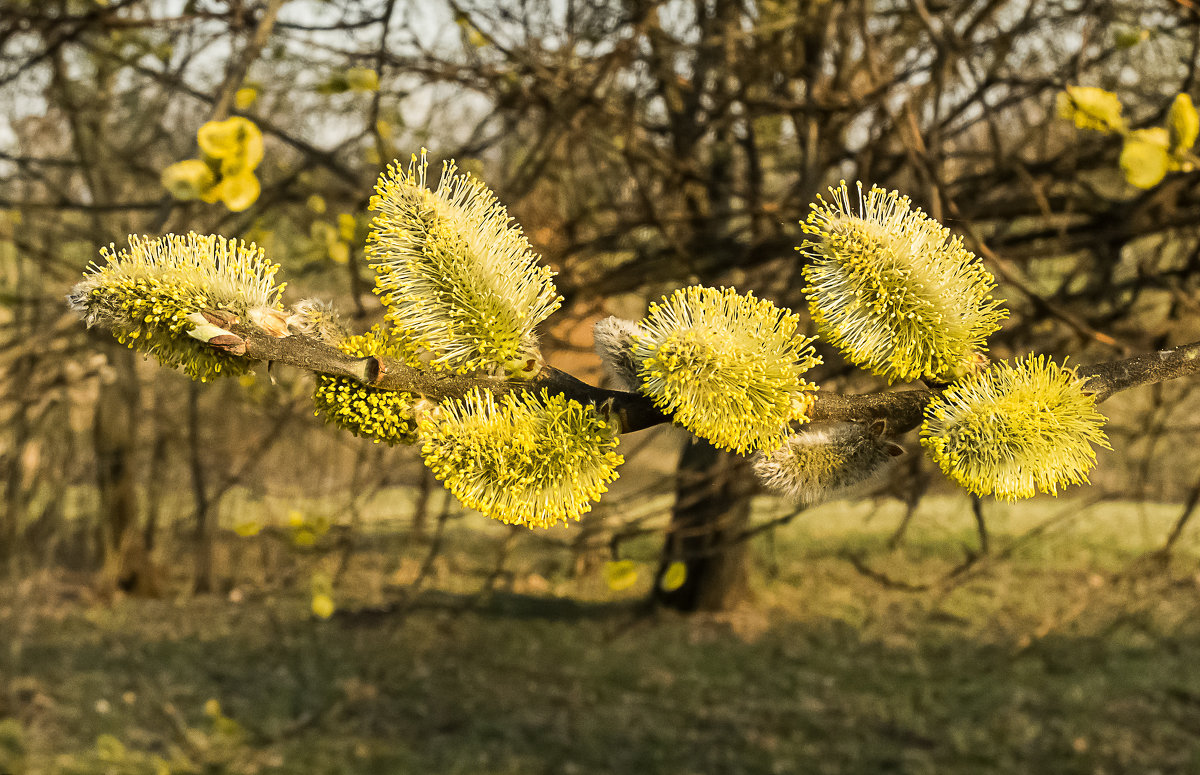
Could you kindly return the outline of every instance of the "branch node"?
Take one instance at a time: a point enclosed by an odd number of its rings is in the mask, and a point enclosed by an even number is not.
[[[365,376],[368,385],[374,387],[379,385],[387,373],[388,369],[385,363],[375,356],[368,356],[365,368]]]
[[[216,335],[208,340],[207,344],[216,349],[229,354],[239,356],[245,355],[247,349],[245,341],[240,337],[231,333]]]
[[[240,321],[237,315],[227,310],[211,309],[203,309],[199,313],[208,323],[221,328],[227,328]]]

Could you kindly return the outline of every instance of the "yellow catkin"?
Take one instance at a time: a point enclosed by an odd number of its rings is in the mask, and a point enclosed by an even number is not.
[[[734,288],[718,289],[695,286],[679,290],[651,308],[637,330],[631,333],[633,359],[639,370],[640,390],[682,426],[719,447],[742,452],[779,446],[791,422],[805,422],[814,386],[800,376],[821,361],[811,348],[812,339],[798,334],[798,316],[750,293],[740,295]]]
[[[810,236],[799,248],[809,261],[803,270],[810,309],[820,337],[836,346],[850,361],[893,382],[920,379],[947,382],[966,374],[1007,312],[990,295],[995,282],[975,255],[964,248],[962,241],[899,194],[874,187],[865,195],[859,182],[854,203],[845,181],[830,190],[831,201],[819,198],[802,228]]]
[[[426,184],[427,161],[423,151],[419,159],[415,154],[406,168],[395,162],[380,177],[369,207],[374,210],[365,256],[376,272],[376,291],[387,308],[387,319],[427,354],[430,368],[466,373],[479,371],[519,378],[532,376],[542,366],[534,328],[561,304],[551,279],[553,272],[542,265],[519,228],[486,185],[467,174],[458,173],[453,161],[445,164],[436,190]]]
[[[413,444],[416,440],[416,421],[413,413],[414,397],[409,393],[372,388],[345,377],[317,374],[313,400],[317,415],[357,436],[388,444]],[[365,334],[347,338],[337,346],[344,352],[355,357],[382,356],[402,360],[411,352],[411,344],[398,335],[376,327]]]
[[[616,479],[623,458],[615,451],[619,443],[618,429],[592,407],[543,390],[538,394],[523,392],[507,393],[497,401],[490,392],[473,392],[461,400],[444,402],[438,411],[420,418],[421,453],[428,467],[463,504],[501,522],[546,528],[566,520],[578,520],[607,489],[607,484]]]
[[[921,443],[948,476],[972,493],[1011,500],[1031,497],[1038,491],[1055,495],[1060,487],[1085,483],[1096,458],[1092,445],[1110,448],[1103,430],[1104,418],[1096,409],[1094,397],[1083,390],[1083,381],[1071,370],[1057,365],[1043,357],[1031,355],[1012,364],[1000,363],[953,384],[928,404],[921,430]]]
[[[250,317],[254,312],[281,310],[280,299],[284,286],[273,282],[279,265],[267,261],[261,247],[212,235],[190,233],[153,239],[131,235],[128,248],[110,246],[101,250],[102,264],[94,264],[67,297],[72,308],[82,315],[89,326],[99,325],[111,331],[119,342],[154,356],[164,365],[180,368],[194,379],[204,381],[220,375],[244,375],[251,365],[246,359],[220,352],[187,335],[197,325],[189,316],[204,310],[225,310],[239,317]]]

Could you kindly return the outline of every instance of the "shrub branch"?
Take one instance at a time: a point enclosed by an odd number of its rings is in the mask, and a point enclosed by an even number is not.
[[[462,376],[444,372],[424,372],[395,360],[379,357],[355,358],[324,342],[301,334],[275,338],[253,324],[235,323],[229,329],[245,342],[245,358],[280,363],[318,373],[346,377],[375,388],[419,394],[436,401],[462,397],[478,387],[490,391],[498,398],[513,390],[546,390],[580,402],[601,407],[619,420],[624,431],[640,430],[670,422],[670,418],[658,410],[650,399],[638,393],[605,389],[589,385],[569,374],[547,366],[532,380],[516,382],[497,377]],[[1101,402],[1126,389],[1200,373],[1200,341],[1165,350],[1079,367],[1078,374],[1087,380],[1086,387]],[[890,434],[901,434],[920,425],[924,408],[935,392],[924,388],[868,394],[851,395],[817,391],[810,413],[811,421],[886,421]]]

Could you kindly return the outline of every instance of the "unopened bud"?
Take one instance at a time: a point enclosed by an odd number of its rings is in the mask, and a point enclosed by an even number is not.
[[[269,335],[276,338],[281,338],[289,335],[286,313],[281,310],[267,307],[260,307],[249,310],[248,316],[253,323]]]
[[[204,323],[196,326],[187,331],[187,335],[202,342],[208,343],[216,337],[228,336],[232,336],[231,332],[217,326],[208,323]]]
[[[850,489],[874,479],[886,470],[890,461],[905,452],[902,447],[885,439],[886,425],[882,420],[868,426],[861,423],[825,423],[809,426],[789,437],[773,452],[756,454],[753,465],[755,472],[767,487],[803,504],[812,505],[846,494]]]
[[[244,355],[246,352],[246,345],[244,339],[234,334],[229,333],[215,336],[208,340],[208,345],[231,355]]]
[[[638,373],[641,363],[633,356],[634,336],[643,330],[635,322],[611,316],[597,322],[593,327],[594,350],[601,359],[606,374],[619,388],[629,391],[636,390],[640,383]]]

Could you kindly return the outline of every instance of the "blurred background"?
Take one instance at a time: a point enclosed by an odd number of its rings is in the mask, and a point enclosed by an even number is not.
[[[565,303],[541,334],[550,363],[600,385],[590,326],[610,313],[637,320],[649,302],[685,284],[732,285],[805,313],[798,227],[816,196],[842,179],[898,189],[962,237],[995,275],[1011,315],[990,346],[996,360],[1036,351],[1082,364],[1200,340],[1200,172],[1174,172],[1148,191],[1128,185],[1119,165],[1120,138],[1078,129],[1055,112],[1066,84],[1101,87],[1119,95],[1131,127],[1161,126],[1177,93],[1198,94],[1200,11],[1191,0],[977,0],[90,0],[0,0],[0,561],[10,589],[0,609],[13,648],[0,662],[0,737],[32,771],[134,772],[207,763],[232,771],[678,772],[933,771],[1188,772],[1200,741],[1200,682],[1177,670],[1200,646],[1178,634],[1151,691],[1106,684],[1119,657],[1106,651],[1094,679],[1128,704],[1112,719],[1089,716],[1079,729],[1106,729],[1107,746],[1050,719],[1068,711],[1038,692],[1062,690],[1071,711],[1103,713],[1090,692],[1030,675],[1027,695],[925,697],[915,677],[900,710],[891,686],[829,716],[834,693],[817,676],[912,673],[872,650],[912,621],[964,621],[969,657],[948,657],[955,688],[988,669],[990,636],[1019,652],[1083,621],[1108,635],[1140,599],[1169,600],[1172,627],[1195,614],[1197,540],[1187,524],[1200,496],[1196,381],[1164,383],[1118,396],[1103,406],[1114,451],[1101,453],[1091,487],[1018,505],[979,502],[953,489],[914,442],[889,477],[855,499],[804,511],[758,493],[743,461],[665,427],[625,437],[623,476],[582,524],[544,532],[511,529],[462,510],[423,469],[415,450],[357,440],[312,416],[312,376],[284,368],[198,385],[83,326],[63,298],[104,246],[138,234],[196,231],[254,240],[281,266],[288,299],[331,298],[357,331],[383,318],[362,253],[372,186],[384,164],[425,148],[486,180],[552,268]],[[266,137],[260,196],[245,210],[170,197],[159,178],[167,166],[197,156],[196,129],[229,114],[249,117]],[[588,678],[559,675],[547,750],[535,741],[546,719],[496,707],[537,705],[538,676],[500,671],[514,684],[460,719],[446,708],[476,684],[454,671],[495,638],[510,643],[514,663],[570,662],[569,655],[540,654],[547,641],[604,649]],[[144,674],[149,622],[190,637],[215,626],[229,642],[171,656],[193,667],[227,648],[231,672],[108,687],[108,709],[40,652],[78,660],[128,659],[103,675]],[[423,649],[465,621],[444,652],[373,680],[350,668],[411,630]],[[392,685],[401,707],[429,706],[410,732],[463,751],[461,760],[429,741],[397,753],[379,687],[413,681],[420,703]],[[827,349],[816,379],[824,389],[863,393],[888,388]],[[722,659],[759,664],[773,701],[748,706]],[[302,664],[288,688],[252,680],[274,647]],[[800,632],[810,648],[843,660],[778,677]],[[600,736],[574,715],[620,694],[601,716],[645,745]],[[338,732],[306,770],[289,759],[306,731]],[[641,642],[667,661],[628,683],[619,676]],[[644,625],[642,601],[710,617]],[[253,621],[262,643],[237,628],[249,601],[280,630]],[[994,604],[950,612],[944,604],[966,588]],[[1141,608],[1139,636],[1163,644],[1162,623]],[[1074,641],[1039,664],[1069,671]],[[1038,721],[995,728],[997,706]],[[1022,598],[1024,573],[1055,577]],[[710,696],[731,713],[697,720]],[[677,703],[690,733],[667,734]],[[967,718],[950,743],[931,730]],[[157,711],[134,719],[143,697],[153,695]],[[249,695],[205,703],[240,684]],[[714,663],[680,648],[699,641]],[[880,670],[844,663],[852,652]]]

